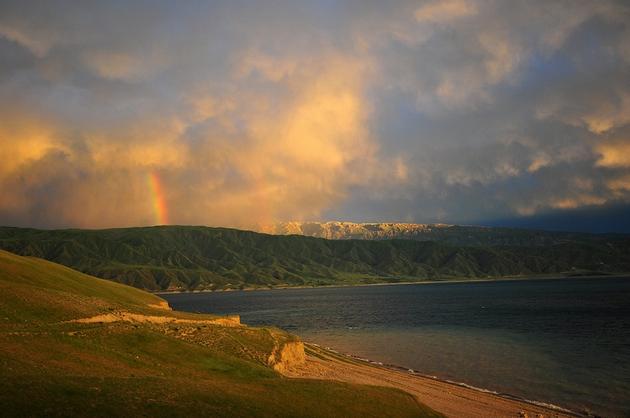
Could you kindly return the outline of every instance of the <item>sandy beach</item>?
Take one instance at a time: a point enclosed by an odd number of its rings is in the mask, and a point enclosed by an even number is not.
[[[352,383],[395,387],[412,394],[421,402],[448,417],[467,418],[517,417],[556,418],[581,416],[574,413],[503,396],[416,374],[390,367],[382,366],[332,352],[312,344],[306,344],[306,361],[303,365],[295,366],[283,373],[289,378],[302,378],[328,379]]]

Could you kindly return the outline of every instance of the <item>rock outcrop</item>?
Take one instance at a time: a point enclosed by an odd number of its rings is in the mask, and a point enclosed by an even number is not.
[[[168,303],[167,301],[161,301],[154,304],[149,304],[148,306],[152,308],[169,310],[173,310],[172,309]]]
[[[294,222],[281,222],[262,226],[255,228],[261,232],[279,235],[302,235],[328,239],[366,239],[377,240],[397,238],[421,239],[430,237],[437,231],[442,230],[451,226],[446,224],[424,224],[402,223],[361,223],[332,221],[328,222]]]
[[[280,373],[284,373],[293,367],[301,365],[305,363],[306,355],[305,357],[304,344],[300,341],[290,341],[275,347],[268,360],[268,365],[278,372]]]

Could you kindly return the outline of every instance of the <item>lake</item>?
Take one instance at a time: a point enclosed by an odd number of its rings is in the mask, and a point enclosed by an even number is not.
[[[304,339],[346,353],[412,369],[421,373],[527,399],[553,404],[579,411],[588,411],[607,416],[630,416],[630,278],[578,278],[560,279],[425,284],[203,293],[161,294],[176,310],[221,314],[240,314],[242,322],[254,326],[274,325],[300,336]]]

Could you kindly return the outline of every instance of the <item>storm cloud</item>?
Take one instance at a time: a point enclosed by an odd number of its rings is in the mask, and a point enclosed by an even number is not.
[[[169,223],[251,227],[275,221],[312,220],[394,221],[467,223],[534,216],[554,212],[630,205],[630,6],[625,1],[498,1],[448,0],[414,2],[282,2],[0,1],[0,223],[8,225],[102,227]],[[150,185],[150,177],[160,181],[160,197]],[[157,198],[165,208],[162,220],[156,213]]]

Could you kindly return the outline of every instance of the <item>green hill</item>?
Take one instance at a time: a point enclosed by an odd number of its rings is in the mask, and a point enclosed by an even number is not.
[[[329,240],[295,235],[277,236],[231,229],[185,226],[156,227],[97,230],[42,230],[0,227],[0,248],[19,254],[44,258],[95,276],[150,290],[180,290],[367,283],[538,275],[606,273],[630,272],[630,238],[607,236],[591,240],[565,241],[556,244],[525,246],[462,246],[443,243],[409,240]]]
[[[0,250],[0,406],[0,416],[152,416],[232,416],[293,417],[297,416],[434,417],[439,415],[419,404],[409,394],[393,389],[313,380],[284,378],[271,368],[288,361],[283,356],[286,347],[299,347],[295,337],[273,328],[251,328],[239,325],[231,318],[173,312],[161,306],[165,302],[158,297],[130,287],[95,278],[43,260],[22,257]]]

